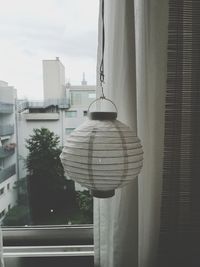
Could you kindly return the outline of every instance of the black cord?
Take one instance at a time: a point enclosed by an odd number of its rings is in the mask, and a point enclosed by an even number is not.
[[[102,91],[102,98],[105,98],[103,90],[103,85],[105,76],[104,73],[104,58],[105,42],[105,28],[104,13],[104,0],[102,0],[102,55],[100,67],[100,83]]]

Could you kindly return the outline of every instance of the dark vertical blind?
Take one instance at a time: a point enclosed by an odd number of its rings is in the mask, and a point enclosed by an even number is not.
[[[168,69],[165,118],[165,132],[162,199],[160,235],[158,255],[158,266],[161,267],[185,266],[192,267],[200,266],[200,0],[169,0],[169,16],[168,39]]]

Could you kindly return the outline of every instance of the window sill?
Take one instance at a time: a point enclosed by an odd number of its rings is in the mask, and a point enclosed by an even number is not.
[[[24,257],[22,258],[29,257],[59,257],[68,256],[73,257],[94,256],[94,246],[92,245],[84,245],[80,246],[30,246],[22,247],[24,246],[16,247],[4,247],[3,254],[4,258],[9,258],[11,257],[18,258]]]
[[[18,227],[15,228],[11,227],[3,227],[3,243],[5,247],[15,247],[21,246],[25,247],[36,246],[72,246],[89,245],[93,245],[93,225],[63,225],[59,226],[56,225],[52,226]]]

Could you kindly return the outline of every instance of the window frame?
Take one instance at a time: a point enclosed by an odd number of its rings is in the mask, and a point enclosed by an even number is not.
[[[16,227],[2,227],[3,240],[4,248],[4,255],[6,258],[13,257],[39,257],[62,256],[94,256],[93,233],[93,226],[94,225],[90,224],[80,225],[54,225],[38,226]]]

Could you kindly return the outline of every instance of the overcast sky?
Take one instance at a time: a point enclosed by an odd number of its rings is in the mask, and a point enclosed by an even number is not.
[[[85,72],[87,80],[89,84],[94,84],[96,80],[96,63],[97,41],[98,5],[100,0],[0,0],[0,80],[6,81],[17,89],[19,98],[26,97],[30,99],[41,99],[43,95],[42,64],[42,59],[53,59],[58,56],[65,67],[66,77],[66,82],[70,80],[71,84],[80,84],[82,77],[82,73]]]

